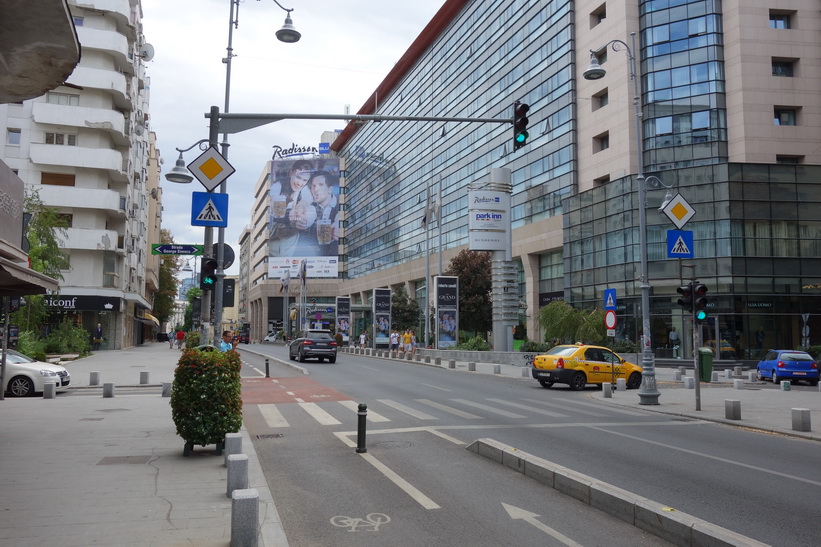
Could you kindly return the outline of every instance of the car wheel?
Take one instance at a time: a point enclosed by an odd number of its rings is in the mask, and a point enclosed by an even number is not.
[[[298,361],[301,362],[305,362],[306,359],[304,355],[300,352],[298,355]]]
[[[335,363],[336,361],[336,357],[329,357],[329,363]]]
[[[763,375],[762,376],[762,371],[759,369],[757,369],[757,379],[760,381],[764,381],[765,379]]]
[[[546,380],[540,379],[538,381],[539,383],[542,387],[547,389],[552,387],[553,383]]]
[[[819,380],[817,379],[811,379],[813,380],[808,380],[811,387],[812,386],[817,386],[819,382]]]
[[[324,357],[318,357],[317,359],[319,363],[325,362],[324,361]]]
[[[581,372],[576,372],[571,378],[570,382],[570,386],[571,390],[582,390],[586,386],[587,380],[585,374]]]
[[[23,397],[32,396],[34,393],[34,385],[32,380],[24,376],[19,376],[11,379],[8,385],[8,390],[13,397]]]
[[[779,382],[778,377],[774,368],[772,372],[772,378],[771,376],[772,381],[774,384],[778,384]]]
[[[638,389],[641,384],[642,378],[641,374],[637,372],[633,372],[629,377],[627,381],[627,386],[626,384],[627,389]]]

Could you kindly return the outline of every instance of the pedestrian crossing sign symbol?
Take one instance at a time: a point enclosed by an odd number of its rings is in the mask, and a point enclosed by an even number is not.
[[[604,310],[616,310],[616,300],[617,298],[616,293],[616,289],[605,289],[604,294]]]
[[[668,258],[693,258],[693,232],[680,230],[667,230],[667,237]]]
[[[228,223],[228,194],[205,192],[192,192],[192,204],[191,225],[196,226],[219,227],[227,227]]]

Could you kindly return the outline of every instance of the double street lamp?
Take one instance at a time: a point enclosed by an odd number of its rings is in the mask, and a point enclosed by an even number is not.
[[[632,81],[634,94],[633,101],[635,117],[636,152],[638,161],[637,170],[640,247],[640,272],[642,335],[641,341],[642,357],[641,365],[643,370],[641,386],[639,390],[640,404],[657,405],[660,394],[657,388],[654,360],[651,342],[650,317],[650,289],[648,267],[646,200],[646,183],[643,162],[643,142],[642,115],[640,101],[640,90],[635,52],[636,52],[635,31],[631,35],[632,50],[623,40],[612,40],[597,50],[591,50],[590,65],[583,74],[585,79],[596,80],[603,78],[607,72],[600,66],[595,51],[604,51],[609,46],[614,51],[626,50],[629,61],[629,77]]]
[[[214,291],[214,325],[221,329],[223,308],[224,252],[225,227],[219,227],[216,253],[217,267]],[[186,149],[175,148],[180,153],[175,166],[165,177],[170,182],[186,184],[192,182],[193,177],[186,167],[182,154],[198,145],[201,150],[206,150],[211,146],[216,146],[217,135],[212,124],[212,129],[209,139],[203,139]],[[226,64],[226,78],[224,112],[229,113],[231,76],[231,64],[233,56],[232,38],[234,28],[238,27],[238,15],[240,0],[230,0],[229,30],[228,35],[227,56],[221,60]],[[302,35],[295,29],[290,15],[293,10],[284,7],[276,0],[272,0],[287,14],[283,27],[275,33],[278,40],[285,43],[296,43]],[[211,296],[209,291],[204,291],[202,297],[202,341],[206,344],[210,337],[210,312]],[[213,227],[205,227],[204,244],[204,258],[211,257],[213,246]],[[228,155],[228,145],[227,133],[224,133],[221,145],[221,154],[227,161]],[[227,193],[227,181],[219,184],[221,193]],[[222,333],[213,333],[215,343]]]

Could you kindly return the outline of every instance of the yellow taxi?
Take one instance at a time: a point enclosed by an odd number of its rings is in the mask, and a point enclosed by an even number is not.
[[[533,359],[532,376],[545,388],[549,388],[555,383],[569,384],[571,390],[581,390],[588,384],[600,384],[611,381],[615,385],[615,379],[625,378],[627,389],[636,389],[640,387],[642,376],[642,368],[625,360],[608,348],[599,346],[576,344],[578,345],[561,345],[551,348],[547,353],[538,355]]]

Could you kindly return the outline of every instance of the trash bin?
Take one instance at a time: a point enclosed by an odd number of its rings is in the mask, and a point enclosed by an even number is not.
[[[707,347],[702,347],[698,349],[698,354],[700,374],[700,380],[708,383],[711,381],[713,365],[713,353],[711,348]]]

